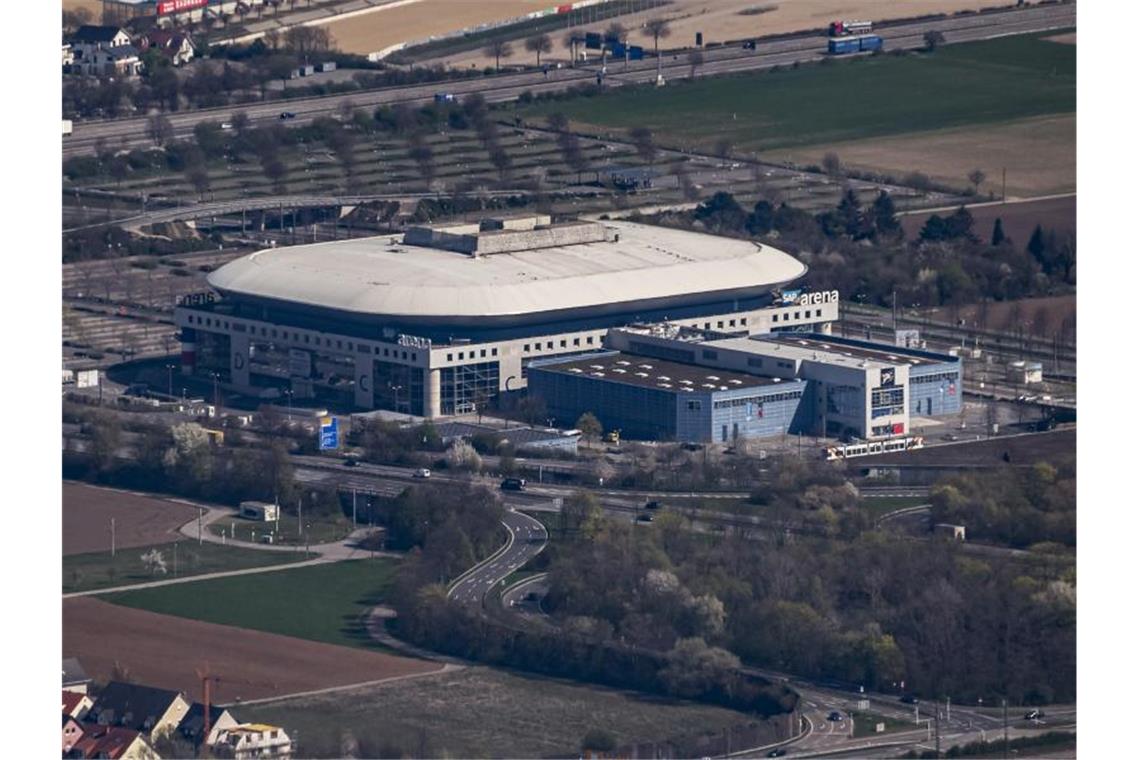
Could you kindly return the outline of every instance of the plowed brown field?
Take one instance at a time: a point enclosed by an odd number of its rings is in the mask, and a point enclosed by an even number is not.
[[[201,682],[195,670],[207,669],[222,680],[214,686],[212,699],[221,703],[286,695],[389,678],[435,672],[443,668],[437,663],[321,643],[244,629],[195,621],[115,605],[90,597],[63,600],[63,656],[79,657],[88,673],[98,680],[109,680],[117,662],[128,671],[133,681],[157,687],[180,690],[199,699]]]
[[[115,518],[115,548],[123,548],[173,542],[179,538],[178,527],[195,518],[198,512],[196,508],[187,504],[106,488],[70,482],[63,484],[63,554],[67,555],[110,550],[110,519]]]

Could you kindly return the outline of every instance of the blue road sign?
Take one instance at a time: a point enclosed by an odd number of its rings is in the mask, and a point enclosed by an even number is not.
[[[319,431],[319,446],[320,450],[336,450],[339,446],[338,421],[336,417],[327,417],[322,419]]]

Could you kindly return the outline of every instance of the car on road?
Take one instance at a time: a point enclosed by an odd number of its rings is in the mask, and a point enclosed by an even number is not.
[[[353,467],[358,466],[359,462],[357,457],[353,455],[349,455],[344,457],[342,461],[343,465],[347,467]]]
[[[1035,709],[1028,712],[1024,715],[1024,720],[1039,720],[1045,717],[1043,712],[1039,710]]]
[[[419,479],[426,479],[431,477],[431,471],[427,468],[417,468],[413,473],[413,477]]]
[[[279,117],[282,120],[290,120],[295,118],[296,114],[292,112],[286,111],[280,114]]]
[[[907,704],[915,704],[918,702],[918,698],[913,695],[905,695],[900,698],[900,702]]]
[[[781,757],[787,754],[786,749],[782,748],[776,748],[767,753],[767,757],[773,758],[777,757]]]
[[[228,122],[224,122],[220,124],[220,128],[223,130],[231,130],[234,128],[233,127],[232,123]]]
[[[644,508],[648,510],[657,510],[660,506],[659,502],[655,500],[651,500],[646,503]]]
[[[526,480],[521,478],[505,478],[500,485],[500,489],[504,491],[521,491],[525,490]]]
[[[654,515],[645,513],[637,516],[637,521],[640,522],[650,523],[654,521]]]
[[[838,711],[831,711],[829,714],[827,719],[830,721],[843,721],[843,715]]]
[[[434,99],[436,103],[448,103],[455,102],[456,98],[454,94],[449,92],[441,92],[435,94]]]

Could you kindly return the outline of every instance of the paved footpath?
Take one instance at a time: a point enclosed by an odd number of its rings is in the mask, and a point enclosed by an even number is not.
[[[99,595],[180,584],[227,577],[274,572],[309,566],[377,556],[398,559],[404,558],[402,553],[387,551],[371,551],[360,547],[358,542],[368,534],[368,529],[362,528],[353,532],[342,541],[309,546],[310,553],[318,556],[304,561],[186,576],[133,584],[63,594],[63,598]],[[195,518],[181,526],[179,530],[181,534],[193,540],[260,551],[298,553],[298,547],[262,544],[225,538],[206,529],[212,522],[235,514],[235,510],[216,507],[179,499],[174,500],[202,509],[201,532],[199,537],[199,519]]]

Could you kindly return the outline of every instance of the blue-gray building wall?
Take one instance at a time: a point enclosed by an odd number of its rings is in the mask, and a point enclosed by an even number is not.
[[[912,366],[910,372],[910,413],[922,416],[938,416],[958,414],[962,408],[961,362],[946,362],[934,365]]]
[[[807,389],[807,381],[788,381],[771,386],[712,392],[711,438],[702,439],[717,442],[730,442],[736,439],[766,438],[793,432],[793,425]]]
[[[665,390],[641,387],[608,380],[544,370],[539,366],[531,366],[528,378],[528,394],[542,398],[549,414],[562,426],[573,427],[582,413],[592,412],[606,430],[620,430],[623,436],[646,440],[675,440],[677,422],[675,394]]]

